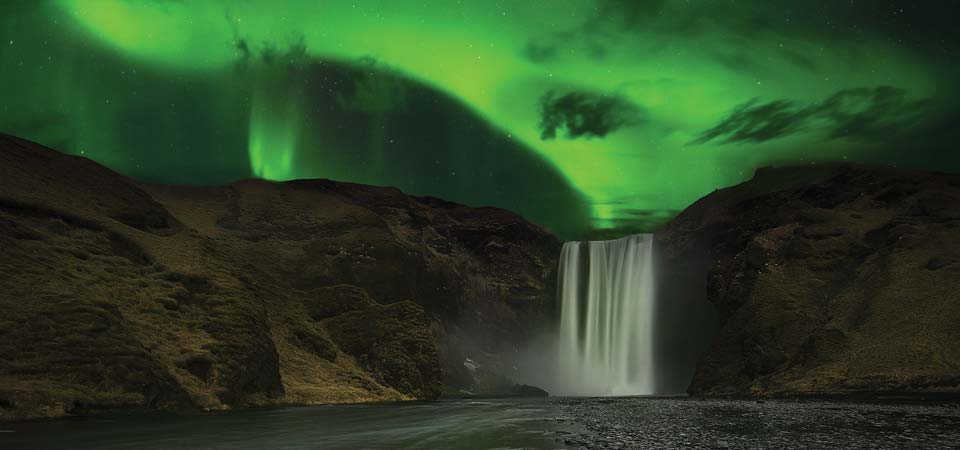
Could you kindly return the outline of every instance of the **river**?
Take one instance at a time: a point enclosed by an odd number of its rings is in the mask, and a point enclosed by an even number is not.
[[[291,407],[184,416],[162,415],[136,415],[0,424],[0,450],[170,450],[431,449],[509,449],[720,448],[960,448],[960,408],[955,404],[883,404],[825,401],[765,401],[622,397],[618,398],[576,398],[510,399],[483,401],[456,400],[432,402]]]

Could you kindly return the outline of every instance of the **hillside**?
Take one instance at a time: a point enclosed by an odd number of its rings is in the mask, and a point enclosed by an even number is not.
[[[762,168],[751,181],[706,195],[670,222],[657,236],[664,269],[688,287],[672,294],[682,307],[706,300],[716,308],[719,329],[700,358],[689,391],[699,395],[783,395],[903,392],[960,392],[960,237],[960,176],[898,169],[845,166]],[[703,330],[688,330],[688,339],[703,340]]]
[[[278,183],[250,180],[220,187],[141,185],[84,158],[66,155],[14,137],[0,135],[0,330],[0,419],[51,417],[115,409],[210,410],[277,403],[318,403],[437,398],[443,388],[493,389],[510,375],[512,353],[541,324],[553,305],[547,285],[553,281],[559,244],[551,234],[509,212],[491,208],[472,208],[435,199],[412,197],[394,189],[318,180]],[[478,376],[467,373],[461,363],[468,356],[484,367]]]

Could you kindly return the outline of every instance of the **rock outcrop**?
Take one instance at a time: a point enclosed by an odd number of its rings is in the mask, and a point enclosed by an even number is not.
[[[510,354],[542,324],[552,308],[551,290],[560,243],[549,233],[510,212],[492,208],[474,208],[430,198],[408,196],[395,189],[318,180],[279,183],[251,180],[224,186],[168,186],[139,184],[84,158],[66,155],[17,138],[0,134],[0,419],[51,417],[115,409],[212,410],[262,404],[350,402],[438,397],[442,383],[465,386],[475,381],[461,373],[464,354],[488,367],[510,367]]]
[[[810,167],[760,169],[753,180],[705,196],[670,222],[657,236],[665,271],[674,271],[687,279],[686,302],[695,302],[696,290],[716,308],[719,330],[697,364],[690,388],[692,394],[737,395],[846,394],[864,392],[960,392],[960,260],[960,176],[886,168],[846,166]]]

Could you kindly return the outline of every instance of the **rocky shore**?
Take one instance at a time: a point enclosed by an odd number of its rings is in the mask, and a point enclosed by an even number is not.
[[[588,398],[555,400],[560,409],[560,416],[554,419],[565,432],[559,440],[569,449],[644,449],[677,448],[716,449],[731,448],[842,448],[849,449],[954,448],[960,440],[960,407],[957,403],[899,404],[862,403],[825,401],[735,400],[683,398],[638,398]]]

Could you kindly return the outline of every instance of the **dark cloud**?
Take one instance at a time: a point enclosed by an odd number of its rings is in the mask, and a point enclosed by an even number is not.
[[[337,93],[337,102],[344,110],[373,113],[378,112],[391,112],[406,111],[409,102],[408,96],[410,83],[400,74],[381,64],[374,58],[367,56],[357,61],[358,70],[349,78],[350,85],[340,89]]]
[[[262,62],[268,65],[279,64],[293,64],[307,60],[307,50],[305,40],[302,35],[292,39],[284,49],[280,49],[276,44],[268,42],[263,44],[260,53],[260,58]]]
[[[226,9],[223,16],[231,31],[233,45],[237,59],[236,64],[237,69],[241,71],[246,70],[250,62],[254,60],[254,56],[260,56],[256,61],[267,65],[280,64],[291,64],[304,61],[307,56],[306,42],[302,33],[294,33],[287,37],[286,45],[278,45],[277,41],[262,42],[259,46],[259,53],[254,50],[255,44],[245,37],[238,26],[239,20],[235,19],[229,9]],[[155,0],[162,1],[178,2],[182,0]]]
[[[239,52],[239,56],[242,61],[248,61],[251,55],[251,51],[249,45],[245,39],[239,39],[235,41],[235,49]]]
[[[839,91],[824,102],[817,108],[817,114],[827,119],[832,125],[831,138],[846,137],[864,139],[884,139],[915,127],[929,110],[930,100],[908,100],[905,90],[887,86],[881,86],[874,88],[861,88]]]
[[[706,32],[719,27],[744,37],[753,38],[769,33],[784,34],[796,36],[816,36],[826,40],[846,38],[858,39],[866,35],[878,35],[922,50],[957,50],[957,37],[960,32],[954,23],[960,8],[955,0],[928,0],[921,2],[888,2],[813,0],[801,2],[794,0],[776,0],[737,2],[687,2],[608,0],[598,0],[597,14],[585,21],[584,29],[607,33],[611,28],[644,30],[657,29],[661,31],[691,34]]]
[[[549,91],[540,98],[541,113],[541,139],[546,140],[555,139],[559,130],[566,130],[565,137],[569,139],[584,137],[602,137],[622,127],[640,124],[642,117],[642,109],[627,100],[617,96],[582,92],[571,92],[561,95],[554,91]]]
[[[916,126],[928,109],[930,100],[909,100],[904,90],[888,86],[880,86],[872,88],[857,88],[838,91],[822,102],[803,106],[791,100],[779,100],[760,104],[756,98],[736,107],[732,113],[715,126],[703,132],[692,143],[701,144],[718,139],[723,143],[740,142],[760,142],[783,137],[802,131],[822,132],[828,139],[845,138],[864,140],[882,140],[894,135],[900,135]]]
[[[548,62],[556,58],[558,51],[557,47],[541,43],[530,42],[524,49],[523,54],[529,60],[536,63],[543,63]]]
[[[756,98],[736,107],[730,115],[715,126],[703,132],[693,143],[698,144],[706,143],[719,137],[724,137],[723,143],[747,141],[762,142],[791,134],[797,131],[803,126],[810,116],[810,110],[797,107],[796,103],[786,100],[780,100],[758,105]]]
[[[960,8],[960,4],[954,0],[932,0],[920,2],[889,2],[814,0],[801,2],[792,0],[691,2],[609,0],[596,0],[593,14],[585,16],[582,22],[566,30],[537,38],[524,49],[524,54],[531,62],[540,63],[558,58],[573,51],[600,61],[610,50],[624,47],[624,40],[633,39],[634,47],[647,47],[647,53],[669,48],[674,39],[710,39],[703,47],[723,52],[722,59],[740,58],[751,59],[756,56],[748,52],[738,56],[733,55],[743,42],[798,40],[831,44],[841,41],[881,40],[935,58],[934,63],[952,65],[960,51],[960,29],[954,23]],[[813,54],[806,55],[796,51],[783,50],[779,56],[805,70],[820,70]]]
[[[542,37],[527,44],[523,50],[523,55],[533,63],[547,63],[560,57],[562,50],[574,49],[578,52],[595,61],[603,61],[609,52],[608,47],[626,33],[646,27],[650,20],[659,16],[667,5],[667,0],[647,0],[643,1],[627,0],[597,0],[595,8],[596,13],[588,17],[580,24],[573,28]]]
[[[784,59],[790,62],[799,68],[807,70],[811,72],[815,72],[819,69],[819,65],[814,60],[799,52],[784,48],[781,48],[779,52]]]

